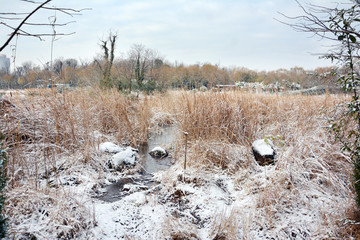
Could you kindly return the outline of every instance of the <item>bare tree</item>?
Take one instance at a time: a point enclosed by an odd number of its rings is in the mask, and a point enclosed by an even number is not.
[[[76,69],[78,65],[78,61],[76,59],[70,58],[65,60],[65,65],[74,69]]]
[[[343,104],[338,105],[333,116],[329,117],[330,126],[329,130],[341,145],[341,150],[348,153],[354,164],[353,177],[353,183],[356,194],[356,200],[358,208],[360,209],[360,93],[360,63],[359,59],[360,43],[360,0],[348,1],[348,4],[337,4],[337,6],[332,8],[308,4],[309,5],[302,5],[296,0],[304,14],[302,16],[292,17],[284,16],[291,22],[286,24],[299,31],[312,33],[324,39],[332,40],[335,43],[328,52],[323,54],[323,57],[336,61],[340,66],[337,72],[333,72],[338,76],[338,83],[343,89],[347,93],[352,97],[351,100]]]
[[[154,69],[158,67],[159,67],[160,61],[163,62],[162,61],[157,51],[147,48],[144,45],[140,44],[134,44],[130,50],[129,53],[129,61],[132,62],[133,70],[135,77],[136,80],[139,87],[142,88],[144,80],[155,80],[154,77]]]
[[[114,52],[116,43],[117,35],[110,32],[109,35],[108,40],[102,40],[101,43],[101,47],[103,51],[103,53],[102,60],[95,59],[96,64],[97,64],[101,71],[103,75],[103,78],[100,85],[103,87],[107,88],[111,88],[112,86],[111,71],[113,63],[115,56]],[[109,47],[108,43],[109,45],[110,43],[110,49]]]
[[[16,75],[21,76],[26,76],[33,67],[34,67],[32,62],[28,61],[29,62],[24,62],[22,65],[22,66],[16,68]]]
[[[0,48],[1,53],[10,43],[15,36],[26,36],[35,37],[41,40],[44,37],[49,36],[54,37],[54,32],[45,33],[41,33],[31,32],[23,30],[23,26],[34,26],[32,27],[41,26],[45,26],[58,27],[65,26],[69,24],[74,22],[74,21],[62,23],[57,23],[53,22],[49,23],[39,23],[29,22],[30,17],[37,13],[41,9],[56,11],[63,13],[70,16],[78,15],[84,10],[89,10],[87,9],[82,9],[78,10],[70,8],[57,7],[48,5],[53,0],[49,0],[38,2],[31,0],[19,0],[27,3],[37,5],[32,12],[0,12],[0,24],[8,28],[12,31],[6,41],[2,44]],[[75,33],[73,32],[69,33],[56,33],[57,36],[66,35],[71,35]]]
[[[115,67],[116,74],[118,75],[121,82],[121,88],[125,89],[128,88],[131,93],[132,90],[132,80],[135,79],[135,74],[133,70],[134,68],[135,70],[135,62],[128,59],[121,59],[116,62],[114,67]]]
[[[280,13],[287,20],[277,20],[291,27],[297,31],[310,33],[323,39],[332,41],[335,45],[331,46],[329,52],[325,54],[319,53],[322,55],[333,60],[338,59],[347,54],[347,46],[341,43],[344,39],[345,41],[346,35],[350,38],[351,47],[355,49],[360,49],[360,42],[356,41],[356,38],[360,38],[360,20],[356,17],[360,16],[359,3],[351,0],[347,3],[333,3],[337,5],[333,7],[327,7],[306,3],[308,4],[302,4],[297,0],[294,1],[296,2],[303,12],[303,15],[293,17]],[[359,57],[359,52],[355,51],[353,57]]]

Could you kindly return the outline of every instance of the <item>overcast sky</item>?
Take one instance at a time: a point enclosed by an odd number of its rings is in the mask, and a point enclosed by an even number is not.
[[[110,30],[118,34],[118,39],[115,56],[125,56],[132,45],[141,43],[147,47],[156,50],[168,61],[187,64],[206,63],[218,64],[227,67],[235,66],[244,67],[255,70],[272,70],[297,66],[310,70],[320,66],[328,66],[332,64],[320,59],[313,54],[324,52],[327,44],[309,34],[296,32],[289,27],[278,22],[274,18],[283,19],[278,12],[293,16],[301,14],[301,10],[294,0],[100,0],[79,0],[73,1],[53,0],[51,4],[60,7],[69,7],[77,9],[86,8],[92,8],[92,10],[83,11],[81,16],[75,16],[71,18],[61,13],[57,13],[57,23],[77,21],[66,27],[58,27],[55,31],[64,33],[77,32],[73,35],[62,37],[54,43],[54,58],[62,57],[90,61],[100,52],[99,41],[106,38]],[[41,41],[34,38],[24,37],[19,37],[17,43],[16,66],[26,61],[32,61],[38,65],[44,64],[50,60],[51,40]],[[26,12],[33,9],[35,5],[17,0],[0,0],[1,12]],[[54,15],[53,11],[42,10],[35,16],[29,19],[30,22],[49,22],[48,17]],[[4,43],[10,30],[0,24],[0,45]],[[32,27],[25,30],[35,33],[52,32],[50,26],[45,29]],[[330,0],[307,0],[309,2],[321,5],[329,4]],[[11,50],[8,46],[2,53],[12,56]]]

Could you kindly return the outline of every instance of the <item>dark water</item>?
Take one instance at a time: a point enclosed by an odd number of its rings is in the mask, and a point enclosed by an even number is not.
[[[152,177],[140,176],[136,176],[134,177],[128,177],[119,179],[118,181],[106,187],[106,192],[102,195],[98,197],[100,199],[107,202],[113,202],[117,201],[126,196],[132,193],[140,191],[147,190],[152,187],[154,183],[152,179]]]
[[[152,174],[158,172],[156,171],[164,170],[168,169],[172,164],[172,160],[171,156],[166,157],[161,159],[156,159],[150,156],[148,153],[150,151],[155,147],[159,146],[167,149],[176,139],[176,127],[166,127],[161,134],[154,135],[150,137],[147,144],[140,147],[139,148],[140,161],[139,162],[142,166],[143,169],[142,174]]]
[[[168,169],[172,164],[172,160],[171,156],[166,157],[161,159],[156,159],[152,157],[147,153],[155,147],[159,146],[165,149],[169,148],[172,142],[176,141],[176,127],[171,126],[164,128],[161,134],[154,135],[150,137],[147,144],[139,147],[139,158],[138,163],[141,167],[141,170],[139,174],[133,176],[120,179],[116,182],[106,187],[106,192],[98,198],[107,202],[114,202],[119,200],[123,197],[135,192],[147,190],[155,185],[153,178],[153,174],[159,171]]]

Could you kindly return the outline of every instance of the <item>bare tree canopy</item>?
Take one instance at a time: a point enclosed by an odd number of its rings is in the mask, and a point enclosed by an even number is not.
[[[351,0],[346,3],[333,3],[335,7],[328,7],[311,4],[310,3],[302,4],[297,0],[295,0],[298,5],[303,11],[303,15],[293,17],[280,13],[281,15],[285,17],[285,20],[278,20],[278,21],[291,27],[295,30],[301,32],[307,32],[319,37],[322,39],[326,39],[334,42],[335,46],[329,46],[334,50],[329,54],[324,54],[324,56],[332,59],[333,60],[342,57],[344,53],[341,48],[342,42],[347,37],[349,38],[352,49],[360,49],[360,41],[356,40],[360,38],[360,10],[359,1]],[[353,57],[359,57],[358,51],[353,51]]]
[[[74,21],[62,23],[56,23],[56,20],[49,23],[35,23],[29,22],[30,17],[37,13],[41,9],[48,10],[57,11],[70,16],[78,15],[84,10],[89,10],[87,9],[83,9],[77,10],[77,9],[49,6],[49,5],[52,0],[48,0],[40,2],[29,0],[19,0],[27,3],[37,5],[31,12],[0,12],[0,24],[12,30],[12,31],[7,40],[3,44],[0,48],[1,53],[5,47],[8,46],[12,39],[17,35],[34,37],[38,38],[42,41],[42,37],[51,36],[55,35],[52,32],[48,33],[35,33],[23,30],[23,26],[27,25],[30,26],[49,26],[53,27],[58,26],[65,26],[69,24],[74,22]],[[75,33],[73,32],[69,33],[56,33],[57,36],[62,35],[70,35]]]
[[[360,209],[360,93],[360,14],[360,0],[349,1],[342,4],[338,3],[337,6],[329,8],[310,4],[302,5],[296,0],[296,1],[303,11],[303,16],[291,17],[284,15],[291,23],[285,23],[298,31],[309,32],[324,39],[328,39],[335,43],[322,57],[337,61],[340,68],[332,73],[338,77],[337,82],[347,94],[351,95],[351,100],[338,105],[330,113],[332,114],[328,118],[329,125],[328,130],[341,145],[341,149],[344,153],[348,154],[353,163],[353,185],[356,195],[355,199],[357,204],[358,210]]]

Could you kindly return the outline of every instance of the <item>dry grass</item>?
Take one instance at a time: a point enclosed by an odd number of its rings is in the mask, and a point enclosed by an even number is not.
[[[345,209],[347,218],[339,219],[337,220],[338,232],[337,234],[339,238],[344,239],[360,239],[360,223],[359,225],[360,219],[360,212],[358,208],[356,206],[355,202],[349,202],[346,207]]]
[[[170,215],[164,219],[162,228],[163,232],[161,238],[159,235],[159,239],[164,238],[164,239],[175,240],[199,240],[197,229],[196,225],[180,222],[182,221],[177,218]]]
[[[219,213],[215,215],[213,222],[212,230],[210,235],[210,237],[211,235],[213,240],[235,240],[239,238],[238,234],[241,227],[239,219],[239,214],[234,211],[231,211],[228,215],[225,213]]]
[[[147,141],[148,134],[151,129],[150,122],[152,115],[151,109],[148,104],[148,98],[131,99],[115,91],[108,92],[95,89],[67,92],[63,94],[58,94],[48,90],[32,90],[16,95],[8,96],[8,100],[1,103],[1,113],[0,117],[1,131],[5,136],[4,146],[8,148],[8,175],[9,181],[7,213],[11,220],[10,233],[22,236],[32,235],[43,238],[41,231],[29,230],[19,230],[16,226],[20,219],[28,217],[30,222],[30,215],[36,216],[40,214],[37,209],[42,205],[55,208],[62,208],[60,216],[48,212],[45,216],[53,220],[54,226],[48,223],[44,224],[44,231],[54,231],[52,236],[69,239],[88,228],[93,227],[87,224],[87,216],[81,201],[75,211],[67,202],[74,203],[74,199],[68,199],[67,195],[55,193],[62,190],[63,186],[56,184],[61,189],[57,190],[52,185],[52,181],[57,183],[60,175],[68,174],[72,176],[75,172],[88,170],[98,172],[99,177],[104,169],[104,162],[99,161],[94,151],[100,142],[107,140],[107,136],[113,136],[111,140],[135,146]],[[41,199],[53,199],[45,202]],[[25,203],[28,208],[22,210]],[[53,193],[48,197],[48,192]],[[50,184],[42,184],[46,181]],[[43,224],[40,220],[38,224]]]
[[[147,97],[139,99],[130,99],[116,91],[108,92],[93,89],[88,91],[78,91],[68,92],[64,94],[56,94],[46,90],[28,93],[25,101],[10,99],[17,107],[15,111],[11,111],[12,115],[8,117],[8,121],[2,122],[6,127],[3,132],[7,135],[23,136],[21,140],[28,139],[37,141],[50,142],[57,144],[69,149],[73,147],[80,148],[88,144],[92,144],[91,134],[96,130],[105,133],[110,133],[116,135],[119,141],[129,141],[134,145],[146,141],[151,113],[148,104]],[[15,137],[10,140],[17,140]]]
[[[18,99],[14,97],[9,99],[13,105],[5,107],[0,120],[2,132],[6,138],[5,146],[10,148],[9,174],[10,179],[16,178],[15,173],[20,169],[29,169],[29,165],[33,165],[34,161],[43,163],[56,169],[56,163],[53,156],[65,153],[71,153],[78,151],[84,153],[84,162],[88,162],[89,152],[97,146],[100,140],[96,135],[107,134],[116,137],[118,142],[130,144],[135,147],[139,144],[147,141],[152,113],[146,98],[131,100],[117,92],[103,92],[97,89],[89,91],[77,91],[58,94],[46,90],[27,93],[26,100]],[[36,154],[36,160],[28,158],[30,153]]]
[[[9,228],[10,237],[17,239],[19,235],[27,238],[28,239],[46,239],[50,237],[52,239],[75,239],[80,237],[85,230],[93,227],[95,223],[92,221],[91,214],[82,204],[77,202],[76,198],[73,193],[68,193],[60,191],[56,189],[44,189],[40,191],[36,191],[33,189],[24,187],[20,187],[11,191],[7,198],[6,202],[7,206],[5,214],[9,216],[16,216]],[[26,223],[29,223],[30,228],[26,228]]]
[[[226,172],[235,175],[235,181],[245,196],[256,196],[256,209],[254,213],[261,222],[258,232],[268,232],[260,237],[275,236],[279,238],[290,238],[294,236],[321,238],[332,236],[339,237],[334,229],[338,229],[337,220],[351,218],[345,210],[347,202],[340,199],[351,199],[352,192],[351,179],[351,172],[352,164],[348,157],[339,151],[339,145],[335,143],[324,127],[328,124],[322,113],[322,109],[331,107],[344,101],[347,97],[330,95],[314,96],[286,96],[232,92],[218,93],[178,92],[171,96],[176,99],[177,113],[177,121],[182,131],[188,132],[188,166],[202,170],[206,169],[210,172]],[[277,149],[278,155],[276,167],[263,171],[254,165],[254,161],[250,154],[250,146],[252,141],[267,136],[278,136]],[[319,231],[313,232],[311,224],[301,232],[290,228],[278,229],[279,221],[284,221],[283,217],[288,211],[295,213],[294,218],[303,222],[301,215],[295,215],[304,209],[315,212]],[[183,161],[184,139],[182,139],[180,153],[179,160]],[[226,226],[227,220],[219,221],[219,226]],[[229,235],[237,236],[236,230]],[[323,199],[326,195],[328,200],[325,204]],[[250,239],[255,235],[248,234]],[[340,235],[349,237],[355,235]],[[309,224],[304,220],[304,225]]]
[[[301,150],[304,159],[307,154],[318,154],[313,152],[308,152],[309,143],[306,137],[315,137],[320,147],[324,146],[328,147],[333,145],[331,138],[323,127],[327,124],[321,112],[323,108],[327,108],[344,101],[344,97],[331,95],[313,96],[284,96],[265,94],[255,94],[239,92],[200,92],[177,92],[170,95],[173,103],[175,100],[177,122],[183,132],[188,132],[188,142],[194,153],[203,155],[203,157],[198,157],[198,161],[203,160],[205,161],[199,164],[203,166],[210,164],[210,168],[214,164],[219,167],[226,168],[227,163],[234,163],[225,158],[228,155],[232,158],[234,154],[228,154],[228,149],[239,146],[248,148],[254,140],[263,138],[267,136],[276,136],[279,141],[279,147],[283,145],[295,147],[304,144],[306,148]],[[218,151],[214,154],[207,154],[205,153],[214,150]],[[311,151],[321,151],[323,148],[315,148]],[[325,153],[329,156],[333,148]],[[213,145],[222,145],[221,149]],[[213,160],[209,159],[209,155],[213,156]],[[184,139],[182,139],[182,145],[184,145]],[[215,155],[218,154],[224,159]]]
[[[265,94],[254,94],[234,92],[206,93],[192,92],[183,92],[180,97],[177,96],[178,113],[181,113],[179,121],[183,130],[188,132],[191,139],[213,140],[237,144],[247,145],[257,138],[267,135],[282,136],[286,142],[291,142],[294,137],[294,131],[301,131],[301,133],[309,133],[319,126],[317,120],[320,116],[320,108],[332,106],[336,103],[343,101],[343,98],[326,95],[318,96],[284,96]]]
[[[57,176],[60,171],[81,171],[79,166],[89,166],[94,172],[106,171],[93,153],[100,141],[109,140],[131,145],[135,147],[147,141],[149,133],[158,131],[162,125],[177,124],[181,131],[188,132],[189,168],[223,172],[234,177],[235,184],[247,194],[256,196],[256,215],[262,215],[264,230],[274,228],[286,205],[294,209],[307,208],[315,208],[319,202],[316,198],[327,191],[336,195],[351,195],[350,172],[351,164],[346,156],[338,151],[339,147],[334,143],[323,127],[326,123],[321,114],[321,109],[344,101],[345,97],[328,95],[316,96],[284,96],[264,94],[253,94],[241,92],[172,92],[152,96],[128,97],[116,91],[103,91],[96,89],[87,89],[57,94],[46,90],[25,92],[25,99],[14,96],[8,98],[10,105],[1,105],[0,123],[2,132],[6,137],[5,146],[9,148],[8,176],[10,180],[7,213],[13,221],[12,227],[45,205],[45,213],[51,216],[52,224],[58,228],[53,237],[63,232],[64,236],[76,236],[76,231],[80,232],[90,227],[91,220],[80,226],[78,222],[87,217],[80,214],[71,215],[71,208],[55,198],[73,202],[69,195],[55,193],[51,187],[40,185],[41,179]],[[279,136],[282,142],[278,146],[278,160],[276,166],[268,172],[257,174],[252,157],[249,153],[252,141],[267,136]],[[242,229],[244,238],[251,238],[251,222],[241,226],[235,224],[235,217],[218,215],[219,219],[213,227],[213,237],[231,239],[238,235],[237,229]],[[334,228],[339,218],[347,218],[343,210],[332,216],[327,213],[319,217],[323,219],[323,228]],[[179,237],[196,238],[196,234],[188,236],[184,233],[175,231],[176,225],[171,220],[167,228],[171,229],[169,237],[175,239]],[[177,160],[183,161],[184,139],[179,139],[173,154]],[[359,231],[354,228],[346,228],[342,236],[352,236]],[[59,219],[50,208],[59,209],[65,214]],[[13,228],[13,232],[27,233],[26,231]],[[302,196],[305,190],[313,196]],[[41,232],[28,232],[41,237]],[[82,207],[80,203],[75,207],[81,212]],[[339,203],[338,209],[347,203]],[[67,159],[73,163],[58,160]],[[72,155],[80,156],[75,159]]]

